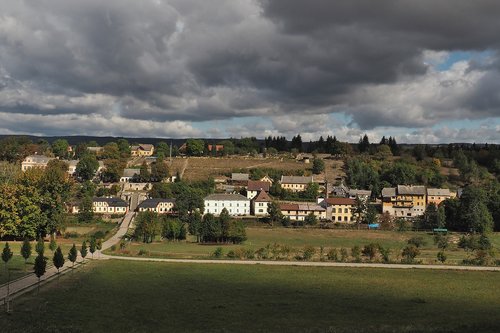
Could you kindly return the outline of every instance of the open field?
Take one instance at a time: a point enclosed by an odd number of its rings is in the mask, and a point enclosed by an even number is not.
[[[235,169],[269,168],[288,171],[299,170],[310,170],[313,164],[306,164],[293,159],[267,158],[247,158],[243,157],[225,158],[203,157],[190,157],[188,158],[174,158],[171,170],[172,175],[177,171],[181,171],[186,160],[188,160],[186,169],[184,175],[184,179],[191,180],[205,180],[210,177],[221,175],[232,172]],[[341,169],[343,162],[334,160],[325,160],[325,165],[328,169],[327,177],[330,181],[341,175],[343,171]]]
[[[225,253],[243,248],[255,251],[275,243],[285,245],[291,248],[296,252],[300,252],[305,246],[312,246],[316,248],[316,254],[312,259],[319,260],[319,247],[324,246],[325,255],[330,248],[346,248],[350,251],[353,246],[357,245],[361,247],[370,243],[377,243],[384,247],[391,249],[391,261],[400,261],[401,250],[407,245],[407,240],[413,237],[422,237],[426,243],[421,249],[421,253],[416,259],[428,264],[437,263],[436,255],[439,250],[434,244],[432,235],[424,232],[408,232],[352,230],[314,229],[298,229],[278,227],[274,228],[252,227],[247,229],[248,240],[239,245],[223,245],[219,244],[205,245],[196,243],[194,238],[189,237],[187,241],[167,242],[155,242],[148,244],[137,242],[131,242],[124,251],[109,251],[108,254],[128,255],[137,256],[140,250],[147,255],[155,257],[176,258],[209,258],[217,247],[222,247]],[[447,264],[458,264],[469,255],[463,250],[457,248],[456,244],[451,243],[450,248],[446,250]],[[500,233],[490,235],[491,242],[496,248],[500,248]],[[449,237],[455,241],[459,238],[459,234],[453,234]]]
[[[14,312],[10,315],[0,312],[0,326],[4,332],[177,332],[205,332],[209,331],[242,332],[444,332],[498,332],[500,325],[498,311],[500,307],[499,274],[492,272],[463,272],[422,270],[356,269],[304,267],[276,267],[176,264],[141,262],[121,262],[111,261],[95,262],[44,287],[38,295],[34,292],[14,301]]]

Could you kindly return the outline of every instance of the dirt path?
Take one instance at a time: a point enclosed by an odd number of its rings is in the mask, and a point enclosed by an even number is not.
[[[183,165],[181,170],[180,173],[180,178],[183,179],[184,177],[185,170],[187,169],[189,158],[186,158]]]

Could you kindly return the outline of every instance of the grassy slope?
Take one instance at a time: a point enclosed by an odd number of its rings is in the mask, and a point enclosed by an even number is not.
[[[202,265],[107,261],[90,265],[84,270],[62,277],[60,281],[43,288],[39,297],[34,293],[15,301],[13,315],[0,314],[0,325],[5,332],[68,332],[120,332],[235,331],[332,332],[435,332],[445,330],[449,332],[498,332],[500,325],[498,311],[500,307],[499,274],[491,272],[462,272],[421,270],[359,269]]]

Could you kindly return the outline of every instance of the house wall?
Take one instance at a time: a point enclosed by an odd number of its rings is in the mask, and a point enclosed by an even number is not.
[[[215,215],[219,215],[224,208],[226,208],[231,216],[250,215],[250,201],[236,200],[204,200],[205,209],[205,213],[210,213]]]
[[[345,223],[349,223],[354,222],[353,214],[352,212],[353,208],[352,205],[333,205],[329,207],[328,208],[328,218],[332,220],[334,222]]]
[[[259,216],[264,216],[268,215],[268,208],[269,202],[253,202],[253,211],[254,215]]]
[[[288,217],[292,220],[301,221],[305,220],[305,217],[311,213],[311,211],[307,210],[289,210],[291,211],[286,210],[282,210],[281,212],[283,216]],[[326,219],[326,211],[313,211],[314,215],[319,219]]]
[[[391,215],[397,217],[411,217],[420,216],[424,214],[426,207],[426,195],[398,195],[390,198],[385,198],[382,206],[383,208],[383,212],[387,212]]]
[[[281,186],[281,188],[294,192],[298,192],[305,191],[307,184],[294,184],[282,183]]]

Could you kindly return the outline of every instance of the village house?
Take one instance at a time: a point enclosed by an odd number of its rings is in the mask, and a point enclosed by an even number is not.
[[[266,182],[270,183],[270,187],[273,183],[273,179],[267,175],[263,177],[259,180],[262,182]]]
[[[228,211],[230,216],[250,215],[250,200],[247,198],[239,194],[211,194],[204,198],[205,213],[210,213],[217,216],[221,213],[224,208]]]
[[[100,198],[95,196],[92,200],[92,209],[94,213],[101,214],[123,214],[127,213],[128,209],[128,203],[120,198],[114,197],[104,197]],[[76,214],[80,212],[80,207],[79,203],[72,203],[70,207],[69,206],[70,213]]]
[[[247,189],[247,198],[251,200],[252,199],[257,196],[258,193],[262,191],[269,192],[270,188],[270,183],[266,182],[249,180],[248,182]]]
[[[439,204],[445,200],[455,197],[455,193],[452,193],[449,189],[437,188],[427,188],[427,205],[433,203],[437,206],[439,206]]]
[[[56,158],[51,157],[48,157],[43,155],[30,155],[25,158],[21,164],[22,171],[25,171],[32,168],[38,168],[45,169],[47,166],[48,162]]]
[[[94,154],[98,155],[104,151],[104,148],[103,147],[91,146],[86,149],[90,152],[94,153]]]
[[[231,178],[231,183],[234,185],[246,186],[248,184],[249,178],[249,174],[245,173],[232,173]]]
[[[175,199],[150,198],[141,202],[137,207],[137,211],[142,212],[149,211],[154,212],[158,214],[165,214],[172,213],[175,203]]]
[[[358,198],[367,203],[371,196],[371,191],[369,190],[349,189],[347,195],[348,198],[354,199]]]
[[[268,206],[272,201],[271,197],[269,195],[266,191],[262,190],[258,193],[258,194],[252,201],[252,214],[256,216],[264,216],[268,215]]]
[[[140,144],[138,145],[134,145],[130,147],[131,151],[131,156],[137,157],[148,156],[152,156],[154,152],[154,146],[151,144]]]
[[[384,188],[382,191],[382,212],[386,214],[386,212],[395,217],[411,217],[420,216],[424,214],[426,206],[426,191],[425,186],[414,186],[398,185],[397,187],[389,188]]]
[[[280,181],[280,185],[282,189],[288,190],[294,192],[298,192],[305,191],[308,185],[309,184],[313,182],[314,180],[312,176],[282,176]]]
[[[123,174],[120,178],[120,183],[128,183],[132,181],[134,177],[135,176],[140,174],[140,169],[134,168],[126,168],[123,170]]]
[[[317,204],[313,203],[282,203],[279,205],[281,213],[284,217],[288,217],[293,221],[303,221],[311,212],[320,220],[326,219],[326,209]]]
[[[334,198],[327,198],[320,202],[320,205],[326,209],[326,219],[330,220],[334,222],[339,222],[348,223],[353,222],[353,209],[355,205],[355,200],[350,198],[332,197]]]

